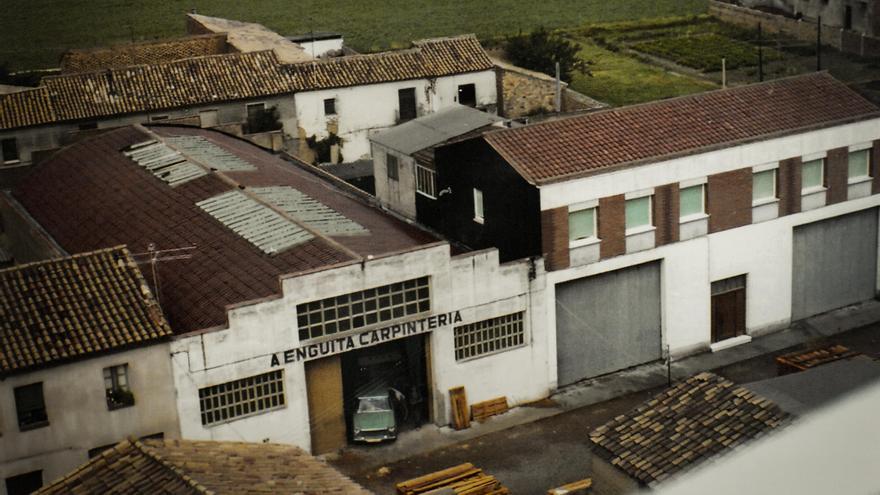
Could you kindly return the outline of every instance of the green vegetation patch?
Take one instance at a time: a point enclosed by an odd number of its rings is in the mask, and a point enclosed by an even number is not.
[[[722,66],[722,58],[726,59],[727,69],[734,69],[745,66],[756,66],[758,62],[758,48],[751,44],[713,33],[690,36],[662,38],[633,44],[631,48],[641,52],[671,60],[682,65],[704,71],[720,71]],[[782,54],[776,50],[764,47],[763,52],[764,61],[768,62],[782,59]]]

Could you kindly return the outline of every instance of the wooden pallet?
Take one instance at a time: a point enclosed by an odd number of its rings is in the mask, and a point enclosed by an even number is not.
[[[506,397],[504,396],[471,405],[471,416],[473,421],[482,421],[492,416],[507,412],[509,408]]]
[[[454,429],[459,430],[467,428],[470,426],[470,418],[468,414],[468,410],[466,393],[464,386],[449,389],[451,407],[452,411],[453,419],[452,425]]]
[[[832,346],[806,351],[799,351],[783,355],[776,358],[777,367],[780,375],[804,370],[841,359],[844,359],[860,355],[860,353],[850,350],[846,347],[841,345],[832,345]]]
[[[584,494],[588,493],[592,485],[592,481],[590,477],[585,479],[570,483],[548,490],[547,495],[565,495]]]
[[[395,484],[398,495],[509,495],[509,490],[501,485],[499,481],[493,476],[483,473],[481,469],[475,467],[470,463],[466,463]]]

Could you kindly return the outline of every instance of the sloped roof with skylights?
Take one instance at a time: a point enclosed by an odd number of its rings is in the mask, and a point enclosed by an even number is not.
[[[279,276],[417,247],[440,240],[374,207],[347,188],[322,179],[303,168],[237,138],[206,129],[166,126],[151,127],[134,126],[117,129],[66,147],[42,164],[12,194],[44,229],[68,252],[74,253],[127,244],[133,253],[146,252],[150,243],[160,250],[197,246],[185,256],[157,263],[160,284],[159,299],[175,334],[226,325],[226,306],[280,294]],[[151,286],[155,286],[150,270],[142,270]]]

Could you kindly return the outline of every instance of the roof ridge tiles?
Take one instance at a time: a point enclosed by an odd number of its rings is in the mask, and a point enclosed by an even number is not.
[[[126,440],[136,449],[148,458],[173,472],[176,476],[182,480],[195,490],[206,495],[211,495],[215,493],[210,490],[185,472],[178,466],[169,460],[163,458],[161,454],[138,440],[132,439]]]

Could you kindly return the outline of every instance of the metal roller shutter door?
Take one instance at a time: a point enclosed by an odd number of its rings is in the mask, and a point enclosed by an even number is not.
[[[874,298],[877,273],[877,233],[878,224],[877,209],[873,208],[838,217],[795,227],[793,244],[792,319],[797,320],[869,299]]]
[[[560,386],[655,360],[661,359],[660,262],[654,262],[556,285],[557,354],[558,382]]]

